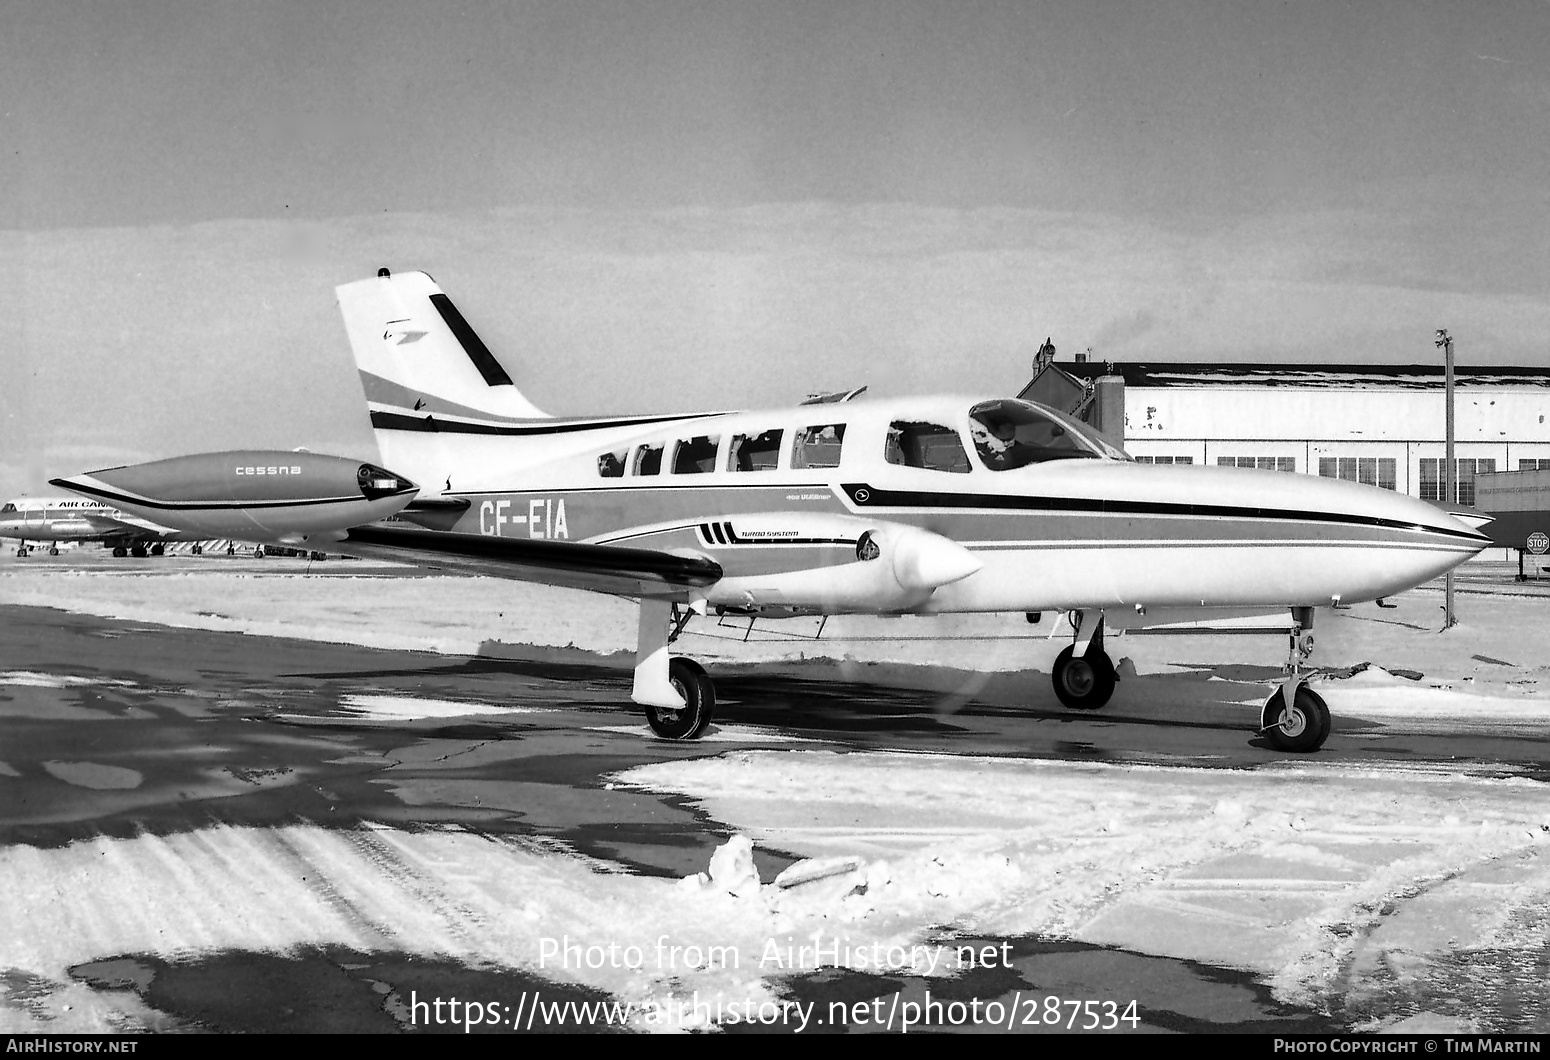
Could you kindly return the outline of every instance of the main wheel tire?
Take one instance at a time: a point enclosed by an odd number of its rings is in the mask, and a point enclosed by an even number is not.
[[[203,550],[201,544],[195,543],[191,549],[191,555],[202,555]]]
[[[688,740],[698,738],[709,724],[714,711],[715,699],[713,682],[701,667],[691,659],[672,658],[669,662],[669,682],[684,699],[684,706],[675,708],[646,707],[646,715],[649,726],[660,737],[671,740]]]
[[[1104,652],[1090,649],[1083,657],[1075,657],[1074,645],[1065,647],[1057,657],[1052,672],[1052,677],[1055,693],[1062,704],[1071,709],[1094,710],[1106,704],[1112,696],[1117,679],[1112,662]]]
[[[113,546],[112,555],[116,558],[122,558],[128,556],[128,550],[123,546]]]
[[[160,556],[164,555],[165,549],[161,543],[158,543],[151,546],[150,551],[150,556]]]
[[[61,553],[57,547],[51,546],[48,551],[49,556],[57,556]]]
[[[1300,684],[1295,691],[1293,709],[1289,712],[1284,709],[1284,692],[1280,688],[1268,699],[1262,711],[1261,731],[1277,750],[1292,753],[1311,753],[1322,747],[1331,730],[1331,721],[1327,705],[1321,696]]]
[[[135,545],[130,550],[131,556],[135,558],[145,558],[147,555],[147,551],[143,545]]]

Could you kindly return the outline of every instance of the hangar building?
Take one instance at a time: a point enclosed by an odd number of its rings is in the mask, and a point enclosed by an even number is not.
[[[1442,500],[1445,422],[1443,365],[1260,364],[1187,362],[1055,363],[1048,343],[1035,362],[1035,376],[1019,396],[1073,412],[1111,436],[1121,435],[1125,449],[1139,461],[1247,466],[1360,481],[1430,500]],[[1455,456],[1458,466],[1459,504],[1476,504],[1476,473],[1550,469],[1550,368],[1493,366],[1455,369]]]

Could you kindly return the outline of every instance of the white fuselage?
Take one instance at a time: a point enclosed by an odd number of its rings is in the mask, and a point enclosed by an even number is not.
[[[1375,487],[1288,473],[1232,468],[1140,465],[1103,451],[998,470],[971,414],[973,398],[876,401],[617,423],[562,421],[487,421],[467,430],[445,419],[432,431],[377,429],[385,463],[470,506],[455,530],[505,537],[562,539],[705,554],[721,565],[725,577],[697,595],[713,606],[821,611],[1034,611],[1077,608],[1136,609],[1183,607],[1325,606],[1384,597],[1436,577],[1484,548],[1488,540],[1431,505]],[[856,542],[868,529],[899,540],[911,528],[947,543],[911,538],[912,564],[935,557],[957,576],[928,586],[886,577],[856,554]],[[914,432],[929,427],[935,452],[914,465],[896,451],[901,423]],[[798,449],[817,427],[844,440],[823,450],[824,467],[805,466]],[[739,467],[736,443],[777,435],[758,467]],[[946,545],[966,552],[975,562],[967,573]]]

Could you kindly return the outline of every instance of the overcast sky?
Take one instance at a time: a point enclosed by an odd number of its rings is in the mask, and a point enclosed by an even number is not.
[[[1066,355],[1088,347],[1107,359],[1425,360],[1435,327],[1451,328],[1462,360],[1545,364],[1550,336],[1550,2],[1302,1],[1295,2],[725,3],[76,3],[19,1],[0,8],[0,494],[94,465],[224,447],[267,446],[369,452],[370,438],[331,288],[385,266],[431,271],[537,404],[559,414],[780,405],[816,389],[1016,391],[1046,333]]]

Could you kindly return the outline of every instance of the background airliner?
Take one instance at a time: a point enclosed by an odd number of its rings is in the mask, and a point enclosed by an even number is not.
[[[1489,539],[1433,506],[1391,491],[1339,480],[1238,468],[1139,465],[1069,416],[1022,400],[965,396],[861,400],[748,412],[571,419],[549,417],[524,398],[507,370],[428,275],[385,271],[337,290],[384,466],[334,457],[254,453],[203,454],[55,480],[54,484],[156,521],[217,535],[412,560],[440,568],[561,584],[640,601],[633,693],[655,733],[674,740],[700,736],[714,711],[714,683],[694,661],[671,656],[670,646],[691,616],[711,612],[782,617],[800,614],[990,612],[1069,613],[1075,634],[1052,668],[1055,694],[1069,708],[1097,709],[1113,695],[1118,674],[1103,645],[1104,630],[1290,609],[1294,623],[1287,678],[1264,703],[1260,732],[1283,751],[1316,751],[1330,732],[1328,709],[1300,674],[1315,608],[1380,599],[1434,578],[1488,546]]]
[[[12,499],[0,507],[0,538],[17,539],[17,556],[24,556],[47,541],[49,555],[57,555],[59,542],[99,542],[112,549],[115,557],[161,555],[167,542],[197,540],[195,536],[119,510],[100,501],[73,495],[56,496],[23,496]],[[201,551],[197,542],[193,551]]]

